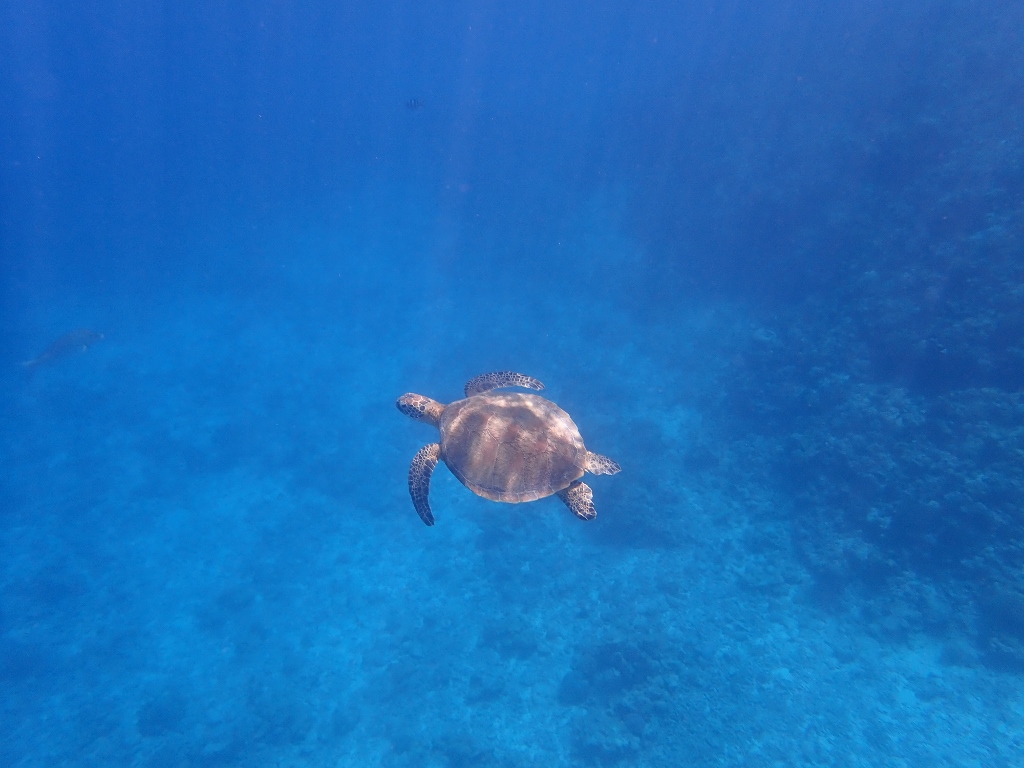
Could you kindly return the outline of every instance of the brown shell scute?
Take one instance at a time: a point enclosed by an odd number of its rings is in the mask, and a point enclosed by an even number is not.
[[[478,494],[496,501],[525,502],[551,495],[567,487],[582,476],[586,467],[587,453],[578,430],[570,417],[555,404],[539,396],[526,394],[490,392],[450,404],[441,418],[441,456],[458,479]]]

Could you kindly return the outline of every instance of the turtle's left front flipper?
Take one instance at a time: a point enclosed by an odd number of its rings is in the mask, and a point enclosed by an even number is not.
[[[422,447],[416,454],[411,464],[408,477],[409,491],[417,513],[427,526],[434,526],[434,518],[430,509],[428,497],[431,477],[439,459],[440,445],[436,443]]]
[[[409,494],[413,499],[413,504],[420,519],[428,525],[434,525],[434,517],[430,510],[430,475],[434,474],[434,469],[437,465],[437,460],[441,452],[441,447],[437,442],[433,442],[428,445],[424,445],[413,458],[413,462],[409,468]]]

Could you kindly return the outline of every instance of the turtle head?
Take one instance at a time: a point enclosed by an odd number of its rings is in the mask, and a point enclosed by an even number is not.
[[[396,407],[405,415],[416,420],[428,423],[436,427],[438,425],[445,406],[438,402],[424,396],[408,392],[396,400]]]

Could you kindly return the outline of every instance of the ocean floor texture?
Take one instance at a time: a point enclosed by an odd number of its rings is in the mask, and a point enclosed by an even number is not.
[[[830,358],[826,335],[813,345],[782,318],[724,302],[654,315],[598,289],[602,272],[582,276],[578,290],[515,276],[499,286],[416,259],[416,231],[381,241],[341,227],[336,232],[278,232],[273,278],[241,291],[217,282],[144,296],[69,297],[26,305],[13,332],[28,357],[71,327],[92,326],[106,335],[95,347],[25,377],[11,359],[2,377],[0,476],[0,764],[17,768],[114,765],[165,768],[274,765],[437,768],[555,766],[1020,766],[1024,752],[1024,625],[1010,589],[989,597],[966,594],[954,577],[899,558],[900,543],[872,542],[849,518],[901,521],[898,500],[879,507],[863,489],[833,484],[821,430],[835,428],[836,451],[876,481],[886,471],[938,453],[909,454],[903,437],[933,396],[865,383]],[[573,415],[590,449],[618,460],[620,475],[591,478],[599,517],[581,523],[554,497],[515,507],[477,498],[440,465],[430,492],[437,525],[427,529],[416,516],[405,487],[409,461],[437,433],[400,415],[393,400],[407,390],[445,401],[460,398],[465,380],[490,370],[516,370],[543,380],[546,395]],[[631,245],[592,235],[580,248],[628,273]],[[1005,425],[1024,405],[977,388],[973,401],[1002,402]],[[795,403],[832,414],[812,424],[789,413]],[[1017,432],[1001,438],[1004,451],[1020,451]],[[786,409],[773,429],[766,402]],[[947,421],[977,419],[955,409],[945,410]],[[968,472],[960,464],[920,470]]]

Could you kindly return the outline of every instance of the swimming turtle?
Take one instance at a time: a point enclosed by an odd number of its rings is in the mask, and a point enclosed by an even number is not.
[[[455,476],[473,492],[491,500],[510,503],[528,502],[555,494],[582,520],[592,520],[596,515],[591,488],[580,480],[584,473],[615,474],[622,469],[615,461],[587,450],[572,418],[554,403],[538,395],[494,391],[511,386],[543,391],[544,385],[534,378],[507,371],[478,375],[465,385],[466,398],[445,405],[422,395],[407,393],[395,402],[402,414],[440,428],[441,441],[423,447],[414,457],[408,475],[409,490],[417,513],[427,526],[435,524],[428,498],[430,479],[439,459],[444,461]]]

